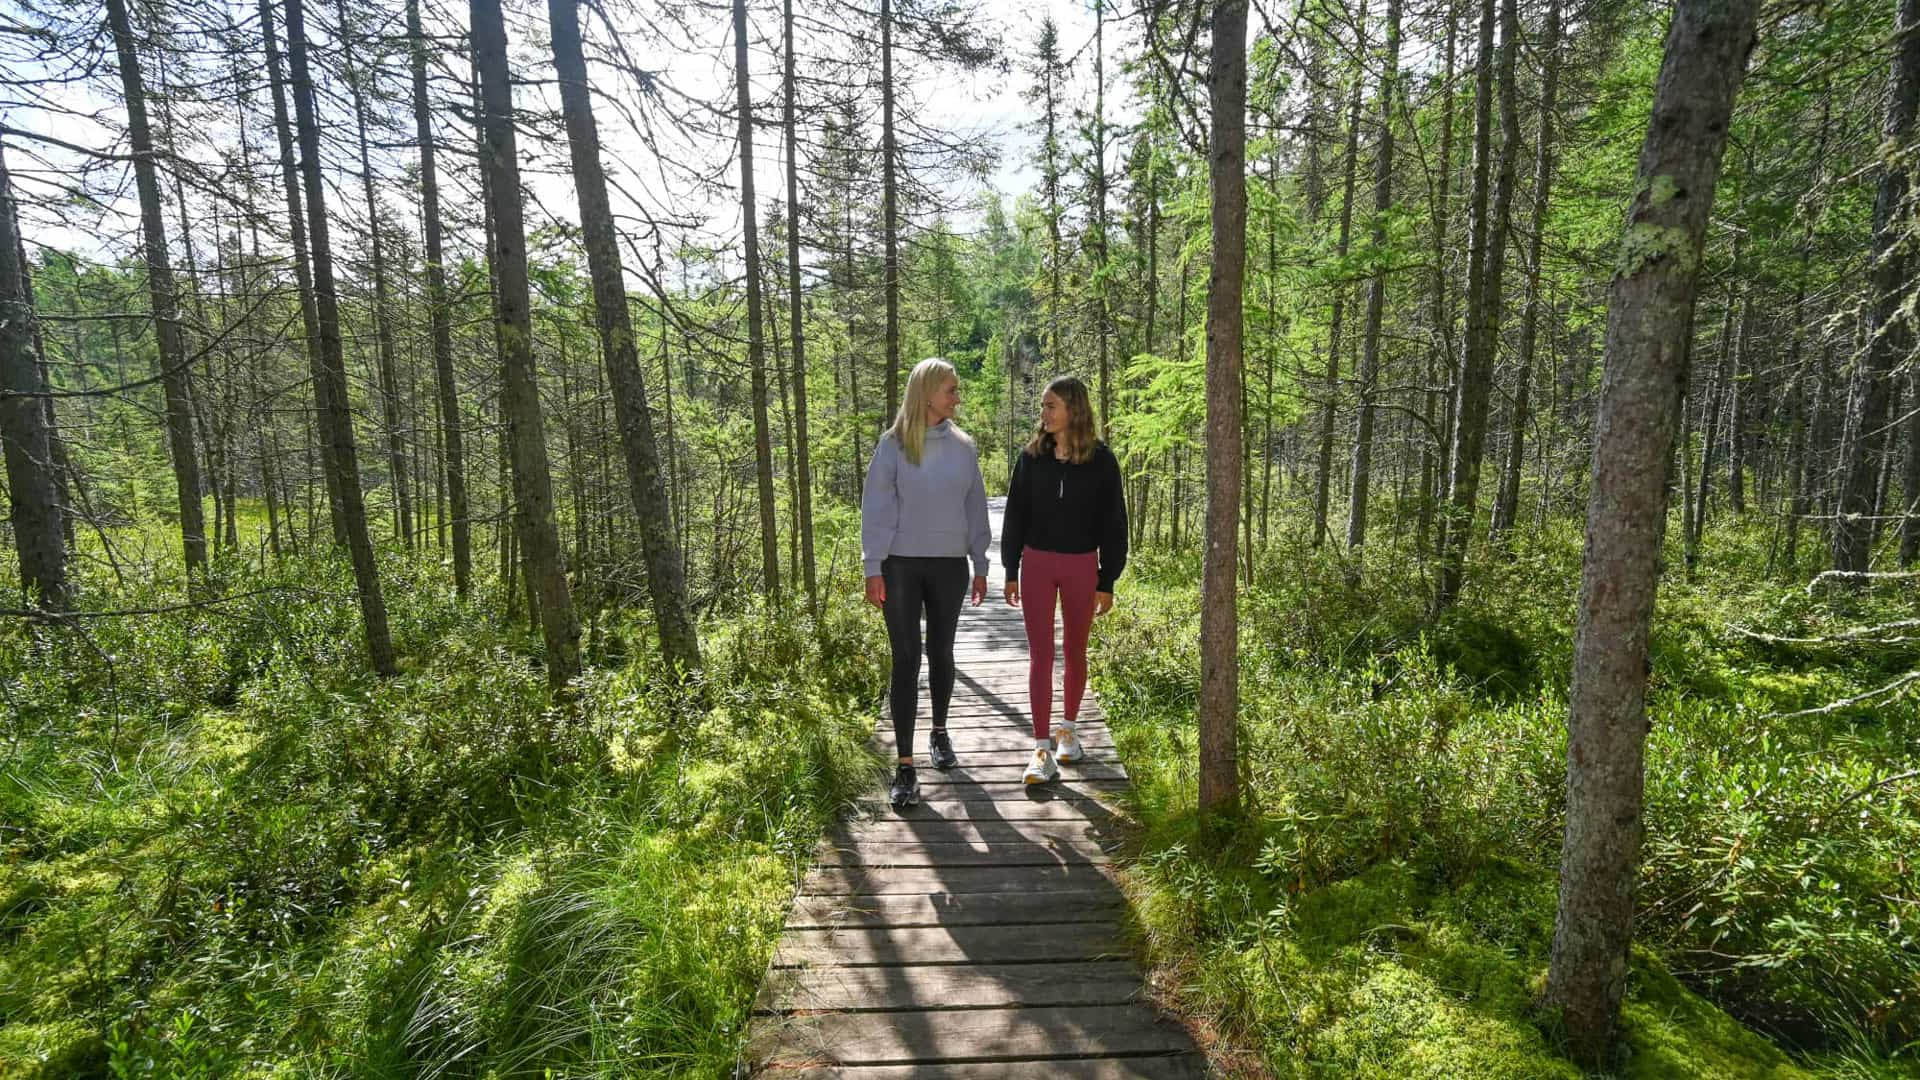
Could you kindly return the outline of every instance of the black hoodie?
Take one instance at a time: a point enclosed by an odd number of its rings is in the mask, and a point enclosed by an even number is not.
[[[1099,550],[1098,591],[1111,593],[1126,563],[1128,530],[1123,481],[1117,459],[1104,443],[1096,441],[1094,452],[1085,465],[1057,460],[1049,447],[1037,455],[1017,453],[1008,490],[1002,537],[1002,560],[1010,580],[1016,580],[1024,547],[1061,554],[1077,554]]]

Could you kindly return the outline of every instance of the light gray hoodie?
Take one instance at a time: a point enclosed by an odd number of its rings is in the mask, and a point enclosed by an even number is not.
[[[985,491],[976,448],[971,439],[956,431],[949,420],[927,429],[921,464],[909,464],[898,440],[891,433],[880,437],[867,471],[863,493],[861,535],[865,575],[880,575],[882,561],[889,556],[926,557],[970,557],[975,576],[985,576],[989,570],[988,551],[992,538]]]

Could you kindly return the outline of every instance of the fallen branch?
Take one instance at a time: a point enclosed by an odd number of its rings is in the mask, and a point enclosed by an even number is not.
[[[1734,632],[1749,638],[1770,644],[1816,645],[1845,643],[1868,644],[1902,644],[1917,640],[1912,637],[1875,638],[1870,636],[1897,630],[1920,628],[1920,618],[1898,620],[1887,623],[1849,629],[1832,635],[1812,637],[1789,637],[1753,630],[1736,624],[1728,627]]]
[[[1763,719],[1777,719],[1796,718],[1828,714],[1862,702],[1894,693],[1909,685],[1920,681],[1920,670],[1907,673],[1886,685],[1851,698],[1840,700],[1817,708],[1792,712],[1767,714]]]
[[[1812,596],[1815,587],[1826,581],[1870,581],[1909,580],[1920,578],[1920,571],[1896,572],[1878,572],[1829,570],[1816,575],[1807,585],[1807,595]]]

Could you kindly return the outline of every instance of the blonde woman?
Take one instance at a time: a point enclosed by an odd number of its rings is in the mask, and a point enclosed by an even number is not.
[[[1021,608],[1030,651],[1029,690],[1036,749],[1023,778],[1029,784],[1050,782],[1058,777],[1056,762],[1073,763],[1085,756],[1074,730],[1088,677],[1087,648],[1092,618],[1112,609],[1114,584],[1126,565],[1128,529],[1122,475],[1115,455],[1094,435],[1097,429],[1086,385],[1074,376],[1055,378],[1043,392],[1039,421],[1031,439],[1016,457],[1008,491],[1002,538],[1007,603]],[[1056,599],[1062,616],[1065,663],[1062,723],[1052,725],[1053,628]]]
[[[895,808],[913,805],[920,799],[913,754],[924,617],[932,706],[929,758],[936,769],[950,769],[957,760],[945,727],[955,676],[954,645],[963,599],[968,594],[976,607],[985,599],[991,530],[976,443],[951,421],[960,403],[957,373],[947,361],[930,357],[912,369],[898,414],[875,448],[863,489],[861,534],[867,601],[883,610],[892,659],[889,703],[895,730],[898,764],[888,795]]]

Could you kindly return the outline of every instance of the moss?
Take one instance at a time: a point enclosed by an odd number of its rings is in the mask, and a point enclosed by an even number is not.
[[[1639,1080],[1684,1076],[1731,1080],[1793,1080],[1810,1076],[1763,1037],[1746,1028],[1728,1014],[1682,986],[1655,958],[1636,950],[1622,1019],[1622,1035],[1630,1053],[1622,1076]]]
[[[99,1071],[104,1063],[105,1047],[99,1033],[78,1020],[67,1019],[45,1024],[13,1024],[0,1026],[0,1080],[51,1080]]]

